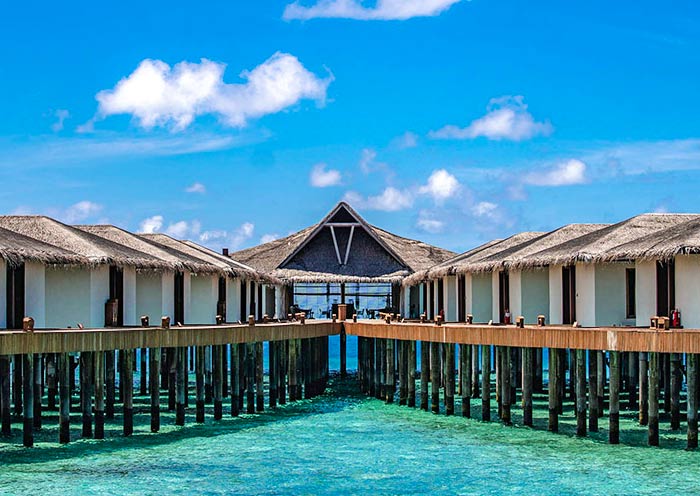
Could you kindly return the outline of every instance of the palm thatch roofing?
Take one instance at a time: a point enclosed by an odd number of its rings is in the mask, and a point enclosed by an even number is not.
[[[36,262],[44,264],[69,265],[83,265],[89,263],[86,258],[78,254],[6,229],[0,227],[0,257],[9,265],[14,267],[26,262]]]
[[[269,273],[287,283],[302,282],[336,283],[341,282],[382,282],[399,283],[408,275],[416,271],[423,270],[454,256],[453,252],[418,241],[399,236],[369,224],[348,203],[340,202],[319,223],[301,230],[286,237],[233,253],[231,257],[258,270]]]
[[[700,216],[693,215],[691,219],[648,234],[632,241],[616,246],[595,259],[602,262],[620,260],[646,260],[653,259],[668,260],[680,255],[700,254]]]
[[[600,261],[613,260],[616,247],[627,244],[632,246],[640,239],[697,218],[700,216],[691,214],[679,214],[652,213],[639,215],[618,223],[592,231],[588,233],[544,250],[532,254],[522,258],[520,266],[568,265],[578,262],[584,262],[588,263]]]
[[[144,269],[156,269],[167,270],[172,269],[172,265],[164,260],[143,252],[136,250],[85,231],[69,226],[58,221],[44,216],[0,216],[0,227],[71,252],[83,258],[85,264],[90,265],[106,264],[120,266],[129,266]]]
[[[413,285],[426,280],[435,279],[450,275],[474,272],[478,262],[496,256],[500,253],[515,249],[522,249],[530,242],[535,239],[540,237],[545,233],[539,232],[522,232],[501,240],[495,240],[468,251],[431,268],[424,273],[422,279],[408,279],[403,283],[406,285]]]
[[[181,242],[196,250],[206,256],[213,257],[230,265],[235,273],[240,277],[260,282],[265,282],[271,284],[281,284],[283,282],[265,273],[259,271],[228,256],[219,253],[209,248],[189,240],[182,240]]]
[[[196,273],[223,273],[221,267],[209,263],[199,258],[193,257],[183,252],[179,251],[151,242],[139,236],[112,225],[78,225],[73,227],[137,251],[145,253],[162,260],[170,265],[173,270],[187,270]]]
[[[151,234],[139,234],[138,236],[150,243],[164,250],[179,254],[178,256],[188,257],[201,260],[204,263],[216,268],[219,273],[234,277],[244,277],[249,279],[260,280],[265,277],[253,270],[246,269],[239,264],[235,264],[231,261],[212,253],[208,253],[200,248],[204,247],[196,248],[189,243],[175,239],[166,234],[158,233]]]

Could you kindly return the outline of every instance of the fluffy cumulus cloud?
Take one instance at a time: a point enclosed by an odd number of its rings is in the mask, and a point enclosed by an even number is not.
[[[438,204],[453,196],[459,191],[460,184],[454,175],[450,174],[446,169],[440,169],[433,172],[428,179],[428,183],[419,188],[419,193],[431,196]]]
[[[429,136],[435,139],[474,139],[480,137],[484,137],[491,140],[503,140],[520,141],[543,135],[549,135],[554,130],[550,122],[538,122],[528,111],[522,96],[505,96],[498,98],[492,99],[487,109],[487,114],[480,118],[472,121],[470,125],[464,128],[452,125],[446,126],[436,131],[430,131]]]
[[[555,165],[547,169],[532,172],[525,175],[523,181],[524,183],[536,186],[562,186],[580,184],[588,182],[587,173],[587,167],[585,163],[576,159],[572,159]]]
[[[158,232],[162,229],[164,219],[162,215],[155,215],[145,219],[141,221],[139,225],[138,232],[141,233],[150,234]]]
[[[498,205],[494,203],[486,201],[482,201],[475,204],[472,208],[472,213],[475,217],[484,218],[492,218],[497,213],[498,209]]]
[[[419,214],[418,219],[416,223],[417,228],[423,231],[430,233],[435,234],[439,233],[443,231],[445,227],[445,222],[437,219],[427,211],[423,210]]]
[[[99,204],[85,200],[86,201],[81,201],[67,208],[61,217],[67,224],[78,223],[83,221],[100,213],[103,207]]]
[[[154,215],[141,221],[139,225],[138,232],[148,234],[159,233],[163,233],[178,239],[188,239],[197,238],[201,230],[201,224],[198,220],[188,221],[182,220],[168,223],[165,227],[165,218],[161,215]]]
[[[99,103],[97,119],[117,114],[131,114],[142,128],[162,126],[177,130],[186,129],[198,115],[215,114],[225,126],[244,127],[249,120],[282,111],[305,99],[314,100],[320,104],[325,102],[327,88],[333,77],[320,78],[306,69],[297,58],[289,54],[278,52],[251,71],[244,71],[240,76],[246,83],[238,84],[229,84],[222,81],[226,65],[205,59],[198,63],[180,62],[172,67],[163,61],[150,59],[143,60],[134,72],[117,83],[115,88],[99,92],[96,97]]]
[[[286,20],[298,19],[305,20],[316,18],[343,18],[361,20],[404,20],[416,17],[429,17],[438,15],[461,0],[377,0],[374,6],[363,6],[361,0],[319,0],[314,4],[305,7],[298,1],[286,6],[283,16]]]
[[[255,228],[254,224],[250,222],[245,222],[238,227],[230,231],[224,230],[203,231],[199,237],[200,242],[214,249],[227,248],[235,250],[241,247],[242,245],[253,237]]]
[[[356,192],[347,192],[343,200],[357,208],[363,208],[369,210],[378,210],[391,212],[403,210],[410,208],[413,204],[414,200],[413,196],[409,190],[402,190],[389,186],[382,191],[379,195],[365,197]]]
[[[341,181],[341,175],[340,171],[333,169],[327,169],[326,163],[319,163],[312,168],[310,175],[310,183],[313,187],[322,188],[339,185]]]
[[[189,186],[185,189],[185,192],[189,193],[193,193],[202,194],[206,193],[206,189],[205,185],[199,182],[195,182]]]

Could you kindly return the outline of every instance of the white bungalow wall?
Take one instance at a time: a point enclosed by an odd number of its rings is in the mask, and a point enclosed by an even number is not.
[[[526,323],[537,323],[537,315],[549,316],[549,271],[546,269],[535,269],[520,272],[520,281],[521,307],[519,315],[524,317]]]
[[[607,326],[636,325],[634,319],[627,319],[626,315],[627,311],[626,300],[626,268],[633,268],[633,264],[616,263],[614,264],[603,264],[595,265],[595,326]]]
[[[185,319],[188,324],[214,324],[216,320],[216,309],[218,297],[218,276],[204,275],[195,275],[193,274],[185,278],[185,300],[186,304],[185,311]],[[186,306],[189,299],[189,312]],[[190,285],[186,284],[189,279]]]
[[[473,289],[472,274],[468,273],[465,276],[465,314],[473,314]]]
[[[576,320],[581,326],[590,327],[596,325],[596,310],[595,305],[596,301],[595,294],[595,266],[591,264],[576,263],[576,279],[575,283],[576,291]]]
[[[509,286],[509,302],[512,322],[514,322],[515,318],[523,314],[522,305],[522,297],[523,293],[522,288],[522,272],[515,270],[508,272]],[[498,284],[497,279],[495,284]]]
[[[547,323],[556,324],[561,324],[563,319],[562,315],[563,311],[562,304],[562,299],[563,295],[562,288],[562,265],[555,265],[549,267],[548,273],[549,277],[549,318],[547,319]]]
[[[241,279],[237,278],[227,278],[226,299],[226,314],[228,322],[235,322],[239,320],[240,314],[240,303]]]
[[[48,266],[45,271],[45,292],[46,326],[52,328],[59,328],[76,327],[79,322],[87,327],[91,327],[91,275],[89,269],[80,267],[73,268],[55,267]]]
[[[636,326],[648,326],[650,321],[650,317],[656,315],[656,261],[638,261],[635,263],[636,293]],[[678,276],[678,269],[676,269],[676,279]]]
[[[446,276],[443,285],[444,288],[445,316],[446,321],[451,322],[456,322],[458,319],[458,306],[457,297],[458,293],[457,288],[457,276],[451,275],[453,276]]]
[[[109,265],[102,265],[90,270],[90,314],[89,327],[104,327],[105,319],[105,304],[109,297]]]
[[[161,273],[161,305],[160,316],[169,316],[172,320],[174,317],[174,273],[166,271],[166,272]],[[185,308],[185,320],[187,317],[187,308]],[[157,317],[158,325],[160,324],[160,317]],[[184,280],[188,280],[186,276]],[[187,298],[187,294],[185,294],[185,298]],[[171,319],[171,323],[174,324],[174,323]]]
[[[494,323],[498,323],[500,321],[499,300],[499,274],[496,270],[487,274],[491,281],[491,314],[490,319],[492,319]]]
[[[136,314],[140,320],[140,316],[148,316],[150,320],[150,325],[160,325],[161,316],[166,315],[171,315],[171,313],[163,313],[163,294],[162,296],[164,274],[159,272],[145,271],[140,271],[135,274],[135,290]]]
[[[280,285],[274,285],[275,297],[275,313],[274,317],[280,319],[284,318],[286,315],[284,308],[283,302],[284,286]]]
[[[132,267],[127,267],[123,269],[123,281],[124,285],[123,292],[123,321],[125,326],[131,326],[140,325],[140,316],[137,312],[136,295],[136,270]],[[104,321],[104,315],[102,319]]]
[[[7,324],[6,319],[6,276],[6,262],[2,259],[0,259],[0,328],[5,328]]]
[[[700,328],[700,256],[696,255],[684,255],[675,257],[675,295],[676,307],[681,311],[682,325],[686,328],[691,328],[696,329]],[[648,317],[644,324],[648,325]]]
[[[25,315],[33,317],[35,322],[35,327],[40,328],[46,327],[46,310],[45,297],[46,293],[45,284],[45,269],[44,265],[34,262],[27,262],[25,265]]]
[[[481,273],[471,275],[472,297],[472,312],[475,323],[483,323],[492,319],[492,303],[493,299],[492,290],[492,277],[491,273]]]

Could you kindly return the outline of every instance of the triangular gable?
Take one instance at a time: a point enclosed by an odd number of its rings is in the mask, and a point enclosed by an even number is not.
[[[358,246],[358,240],[367,248],[368,243],[375,244],[380,249],[401,268],[407,268],[408,266],[401,257],[384,242],[374,231],[366,221],[345,202],[340,202],[307,236],[280,264],[278,268],[285,268],[303,251],[310,245],[331,245],[333,249],[334,260],[338,267],[347,266],[351,261],[354,246]]]

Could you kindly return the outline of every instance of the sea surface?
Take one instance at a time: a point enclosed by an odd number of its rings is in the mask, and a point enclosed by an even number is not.
[[[72,418],[76,441],[64,446],[57,445],[54,418],[47,418],[47,427],[37,437],[37,448],[22,449],[19,428],[10,442],[0,440],[0,494],[447,494],[507,494],[532,495],[605,494],[697,494],[700,490],[700,453],[683,451],[683,433],[671,433],[662,425],[661,448],[644,447],[646,430],[637,426],[632,413],[622,416],[622,445],[612,447],[606,443],[605,418],[601,422],[601,432],[584,439],[575,438],[573,413],[567,412],[562,418],[562,434],[546,433],[545,397],[538,398],[534,429],[429,413],[364,397],[358,392],[355,378],[333,380],[324,395],[259,414],[213,422],[209,415],[204,425],[195,425],[193,416],[188,414],[186,427],[175,427],[172,414],[164,413],[162,433],[148,433],[147,397],[137,401],[136,434],[130,438],[121,438],[119,423],[110,424],[105,441],[79,440],[79,416]],[[472,404],[475,416],[479,416],[477,399]],[[520,421],[514,408],[516,425]]]

